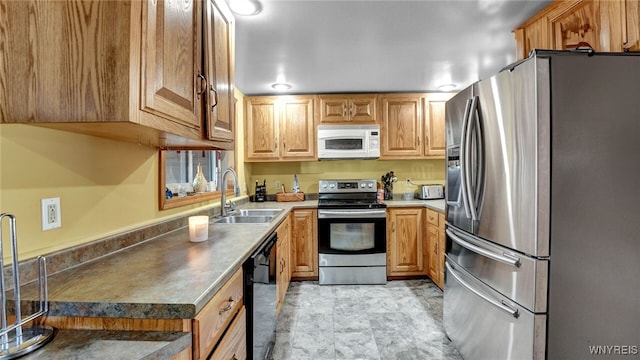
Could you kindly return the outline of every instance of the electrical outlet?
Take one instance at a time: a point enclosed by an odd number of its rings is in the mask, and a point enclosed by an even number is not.
[[[45,231],[61,227],[61,217],[60,198],[53,198],[41,199],[42,215],[42,231]]]
[[[281,190],[281,182],[278,180],[276,180],[275,183],[275,189],[277,190]]]

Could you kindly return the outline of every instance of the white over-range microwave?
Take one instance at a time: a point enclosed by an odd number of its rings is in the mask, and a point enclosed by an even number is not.
[[[380,157],[380,129],[379,125],[319,125],[317,133],[318,137],[318,160],[351,159],[375,159]]]

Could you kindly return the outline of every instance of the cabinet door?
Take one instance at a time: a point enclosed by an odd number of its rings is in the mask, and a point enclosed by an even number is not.
[[[328,95],[324,96],[320,95],[319,98],[319,102],[320,114],[319,123],[342,123],[348,121],[349,117],[347,110],[348,104],[348,98],[341,96],[336,96]]]
[[[202,100],[199,77],[202,73],[201,66],[201,3],[190,1],[184,2],[164,1],[146,1],[143,10],[143,16],[141,80],[141,110],[157,114],[178,123],[201,129],[202,109]]]
[[[271,97],[257,97],[253,98],[247,97],[245,100],[245,117],[246,135],[245,142],[246,160],[275,160],[279,159],[278,139],[278,113],[279,109],[275,98]]]
[[[426,252],[423,231],[425,211],[423,208],[403,208],[399,209],[389,209],[388,213],[387,228],[387,276],[427,275],[428,269],[425,265]]]
[[[278,130],[281,144],[281,159],[310,160],[316,159],[316,132],[313,113],[313,108],[314,100],[312,96],[299,96],[290,99],[286,98],[281,101],[281,118]]]
[[[623,46],[626,51],[640,51],[640,0],[625,0],[624,15],[623,21],[625,22],[623,30]]]
[[[376,123],[376,116],[377,112],[376,108],[377,104],[377,100],[375,95],[359,95],[354,97],[350,100],[349,105],[350,120],[353,122],[364,123]]]
[[[597,51],[622,51],[622,13],[624,4],[619,1],[578,1],[571,3],[562,3],[569,5],[559,7],[550,17],[551,28],[553,35],[553,44],[555,50],[570,49],[582,46],[590,46]]]
[[[292,224],[291,253],[291,263],[292,277],[301,279],[318,278],[318,253],[317,230],[317,210],[313,209],[298,209],[293,212]]]
[[[383,95],[381,99],[382,114],[381,119],[381,158],[388,159],[400,159],[419,158],[423,157],[423,145],[421,141],[423,130],[422,97],[419,95]]]
[[[438,235],[438,260],[438,268],[440,272],[439,277],[439,281],[438,286],[442,289],[444,289],[445,275],[445,260],[446,244],[445,221],[445,215],[442,213],[438,213],[439,220]]]
[[[531,23],[514,31],[516,37],[517,57],[517,61],[526,58],[532,49],[553,49],[549,28],[550,28],[547,17],[543,17]]]
[[[437,227],[432,224],[427,224],[427,234],[428,260],[428,266],[429,268],[428,275],[435,284],[438,284],[440,281],[439,253],[439,232]]]
[[[234,138],[235,115],[234,94],[234,49],[233,45],[234,37],[234,19],[225,2],[221,0],[207,0],[206,4],[205,29],[205,40],[204,45],[205,51],[206,77],[208,82],[207,111],[207,133],[209,139],[222,141],[233,142]]]
[[[277,296],[276,313],[278,314],[283,303],[289,285],[290,275],[290,232],[291,230],[289,217],[277,228],[278,244],[276,248],[277,261],[276,265],[277,287]]]
[[[246,335],[247,331],[246,326],[246,308],[243,306],[233,322],[229,327],[226,333],[220,342],[215,351],[208,359],[213,360],[244,359],[246,359]]]
[[[448,94],[439,95],[430,96],[425,99],[424,106],[426,115],[425,118],[425,135],[424,139],[425,156],[428,158],[444,159],[446,147],[445,140],[445,102],[452,96]]]

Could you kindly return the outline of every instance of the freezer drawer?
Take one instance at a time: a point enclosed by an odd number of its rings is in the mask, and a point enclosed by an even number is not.
[[[476,360],[527,359],[544,359],[545,354],[546,320],[546,314],[534,314],[499,294],[478,280],[447,258],[445,263],[446,271],[446,280],[444,296],[444,310],[443,315],[445,331],[456,347],[463,358]]]
[[[535,313],[543,313],[547,311],[548,267],[550,262],[546,259],[536,259],[478,238],[468,233],[448,226],[446,232],[449,250],[447,253],[450,258],[474,276],[491,287],[520,305]]]

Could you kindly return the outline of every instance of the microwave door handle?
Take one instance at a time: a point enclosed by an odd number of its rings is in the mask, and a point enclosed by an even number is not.
[[[448,261],[445,261],[445,265],[451,275],[465,288],[474,294],[492,305],[516,318],[520,316],[518,309],[514,309],[503,301],[499,302],[495,301],[474,288],[460,277],[460,276],[456,274],[456,270],[450,265]]]
[[[461,195],[462,203],[465,211],[466,219],[471,217],[467,193],[467,178],[466,171],[468,159],[466,157],[466,150],[467,136],[469,124],[469,119],[471,107],[472,99],[467,99],[464,113],[463,117],[462,132],[460,146],[460,171],[461,191]]]

